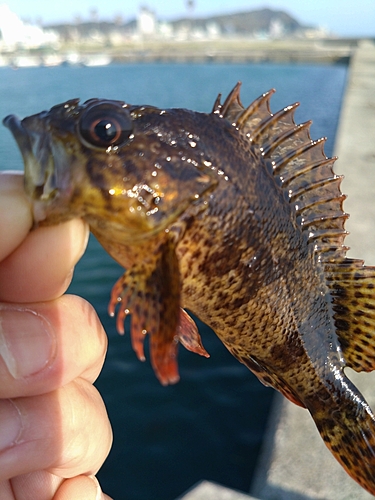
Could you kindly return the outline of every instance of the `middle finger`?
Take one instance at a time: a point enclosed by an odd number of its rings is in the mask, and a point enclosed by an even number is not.
[[[65,295],[53,301],[34,304],[0,304],[0,398],[11,398],[41,394],[49,392],[68,383],[77,377],[81,377],[92,383],[96,379],[103,365],[107,344],[107,338],[103,328],[92,306],[82,298],[71,295]]]
[[[112,433],[103,401],[95,387],[82,379],[78,379],[63,387],[45,395],[0,401],[0,423],[2,430],[7,429],[7,432],[2,432],[0,440],[0,482],[10,478],[40,470],[46,470],[61,477],[67,478],[82,474],[95,474],[105,460],[112,442]]]

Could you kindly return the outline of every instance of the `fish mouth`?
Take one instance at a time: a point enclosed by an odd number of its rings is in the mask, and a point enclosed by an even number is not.
[[[38,123],[29,119],[20,120],[16,115],[9,115],[3,119],[4,126],[8,128],[12,134],[19,148],[23,159],[25,170],[25,190],[33,205],[34,217],[36,223],[46,218],[45,205],[56,197],[57,191],[54,163],[51,153],[50,143],[48,135],[44,133],[43,129],[39,130]]]
[[[21,152],[32,151],[29,136],[24,128],[23,128],[21,120],[15,115],[7,115],[3,120],[3,125],[9,129],[13,135],[18,145]]]

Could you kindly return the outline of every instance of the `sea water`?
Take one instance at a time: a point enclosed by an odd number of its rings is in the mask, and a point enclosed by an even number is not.
[[[138,361],[131,348],[129,336],[121,337],[116,334],[114,319],[108,317],[106,310],[111,287],[122,271],[91,237],[87,252],[78,265],[69,291],[83,296],[94,305],[109,336],[108,354],[103,371],[96,384],[105,401],[114,431],[114,446],[98,476],[105,491],[117,500],[172,500],[201,479],[209,479],[240,490],[248,491],[271,405],[273,390],[263,387],[251,373],[228,353],[211,330],[199,323],[204,345],[211,355],[208,360],[179,348],[180,382],[175,386],[161,387],[154,375],[148,360],[144,363]],[[149,104],[160,107],[182,107],[210,113],[217,94],[222,93],[224,98],[237,81],[242,81],[241,99],[245,105],[272,87],[278,89],[271,102],[273,112],[298,100],[302,104],[296,113],[296,122],[313,119],[312,138],[328,137],[325,149],[327,156],[332,153],[347,71],[343,66],[253,64],[249,65],[189,64],[135,64],[85,68],[81,67],[27,68],[18,69],[0,68],[0,118],[12,113],[21,117],[39,112],[65,100],[78,97],[84,100],[97,97],[123,100],[132,104]],[[8,130],[0,128],[0,169],[22,169],[21,157]]]

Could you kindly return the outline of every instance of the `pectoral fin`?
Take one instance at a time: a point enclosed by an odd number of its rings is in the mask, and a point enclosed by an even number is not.
[[[179,380],[177,361],[177,349],[178,339],[177,330],[180,314],[180,280],[178,264],[173,242],[165,239],[144,259],[132,266],[117,282],[113,288],[109,308],[109,314],[114,315],[116,304],[120,306],[117,314],[116,325],[119,333],[124,334],[124,318],[131,312],[131,338],[133,348],[140,360],[145,360],[144,349],[144,341],[147,333],[150,338],[150,352],[151,362],[158,378],[163,385],[175,383]]]
[[[160,382],[164,385],[176,383],[179,379],[177,357],[178,345],[179,341],[189,350],[208,357],[207,353],[203,347],[196,325],[184,310],[180,308],[180,278],[178,260],[175,251],[175,243],[167,238],[160,243],[156,250],[149,253],[147,257],[131,267],[117,282],[113,288],[110,303],[108,308],[110,315],[114,316],[116,306],[119,305],[116,321],[117,330],[120,334],[124,334],[124,320],[127,315],[131,313],[131,335],[132,347],[140,360],[145,361],[144,346],[145,337],[148,333],[151,363]]]

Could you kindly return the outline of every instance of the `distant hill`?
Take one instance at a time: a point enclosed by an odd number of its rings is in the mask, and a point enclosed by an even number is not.
[[[295,19],[284,11],[278,11],[266,8],[265,9],[235,13],[233,14],[220,15],[203,18],[185,18],[177,20],[171,22],[172,25],[177,28],[188,25],[194,28],[203,28],[210,23],[214,23],[219,26],[222,34],[245,34],[249,35],[264,32],[270,32],[273,28],[276,29],[278,25],[285,33],[290,34],[305,28]]]

